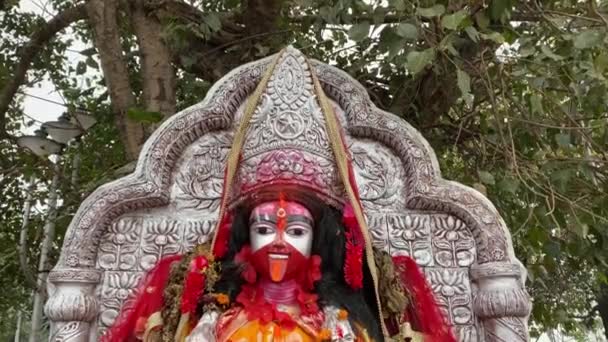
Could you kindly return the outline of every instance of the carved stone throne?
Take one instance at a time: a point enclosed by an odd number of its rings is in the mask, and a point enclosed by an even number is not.
[[[196,244],[208,240],[216,222],[226,155],[231,145],[233,131],[246,99],[251,94],[271,60],[267,58],[240,67],[223,77],[208,93],[204,101],[173,116],[162,125],[145,144],[133,174],[102,186],[84,201],[68,228],[60,260],[49,276],[49,299],[45,310],[51,321],[51,341],[94,341],[113,322],[122,306],[130,305],[130,295],[143,275],[163,256],[186,252]],[[327,95],[331,98],[346,131],[360,192],[375,245],[392,253],[411,255],[423,267],[441,306],[461,341],[528,341],[527,322],[532,303],[524,288],[525,272],[514,254],[508,229],[493,205],[482,194],[460,184],[442,179],[435,155],[421,134],[400,118],[376,108],[361,85],[344,72],[314,60],[313,65]],[[278,70],[284,89],[293,92],[303,71],[302,55],[291,47],[287,52],[294,61]],[[290,111],[279,108],[284,124],[272,127],[277,133],[294,134],[307,128],[308,123]]]

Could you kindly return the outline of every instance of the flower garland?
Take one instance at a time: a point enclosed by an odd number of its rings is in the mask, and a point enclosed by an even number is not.
[[[183,290],[181,301],[181,310],[182,314],[194,314],[200,298],[204,290],[206,277],[205,272],[209,265],[208,257],[202,256],[195,256],[190,262],[187,275],[186,274]]]
[[[251,285],[243,285],[241,291],[236,299],[237,303],[241,304],[247,316],[247,319],[251,321],[258,320],[260,324],[265,325],[271,322],[273,322],[280,326],[280,327],[290,331],[296,327],[296,323],[290,315],[277,309],[276,305],[267,302],[263,295],[263,291],[262,290]]]

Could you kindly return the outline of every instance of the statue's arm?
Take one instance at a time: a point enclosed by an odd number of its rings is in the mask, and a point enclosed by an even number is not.
[[[198,322],[194,329],[187,338],[185,342],[216,342],[215,330],[216,332],[216,325],[219,317],[219,313],[214,310],[205,312]]]

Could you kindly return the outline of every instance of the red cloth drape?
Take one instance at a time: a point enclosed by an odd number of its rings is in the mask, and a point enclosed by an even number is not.
[[[101,338],[100,342],[135,342],[139,341],[137,337],[144,333],[145,325],[148,319],[153,313],[162,311],[163,301],[163,293],[168,281],[171,265],[175,262],[181,260],[181,256],[170,256],[164,258],[152,269],[147,274],[140,282],[136,291],[132,304],[127,308],[123,308],[112,326]]]
[[[428,336],[426,342],[457,342],[453,334],[438,306],[431,288],[428,283],[421,270],[413,259],[407,256],[394,256],[393,260],[395,267],[398,271],[403,285],[410,295],[411,303],[408,312],[405,313],[405,320],[409,322],[415,330],[423,333]]]

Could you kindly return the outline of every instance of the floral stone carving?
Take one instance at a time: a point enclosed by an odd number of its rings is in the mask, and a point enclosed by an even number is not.
[[[111,325],[120,309],[129,306],[133,289],[142,276],[163,256],[184,253],[196,244],[207,240],[215,226],[223,176],[223,168],[235,128],[233,124],[271,59],[267,58],[237,68],[217,82],[202,102],[171,117],[150,138],[142,150],[137,167],[133,174],[100,187],[82,203],[67,231],[60,260],[49,276],[49,300],[45,308],[52,325],[51,341],[96,341],[98,335]],[[531,306],[529,297],[524,288],[525,271],[514,255],[508,230],[495,208],[483,195],[463,185],[442,179],[434,153],[422,136],[406,122],[375,107],[362,86],[343,71],[313,60],[320,81],[346,131],[346,139],[352,155],[355,174],[375,246],[391,253],[411,255],[422,266],[443,311],[461,341],[528,341],[527,322]],[[299,63],[295,58],[292,65],[284,70],[276,81],[278,89],[297,89],[301,92],[278,92],[275,98],[268,98],[266,110],[273,110],[272,102],[283,103],[281,123],[270,125],[262,120],[258,124],[268,133],[260,137],[251,148],[272,142],[275,135],[314,136],[316,122],[303,122],[295,112],[307,109],[307,89],[296,88]],[[263,172],[273,172],[273,168],[288,168],[304,181],[322,182],[332,173],[300,175],[298,165],[287,165],[274,155]],[[327,142],[320,138],[310,149],[322,148]]]

